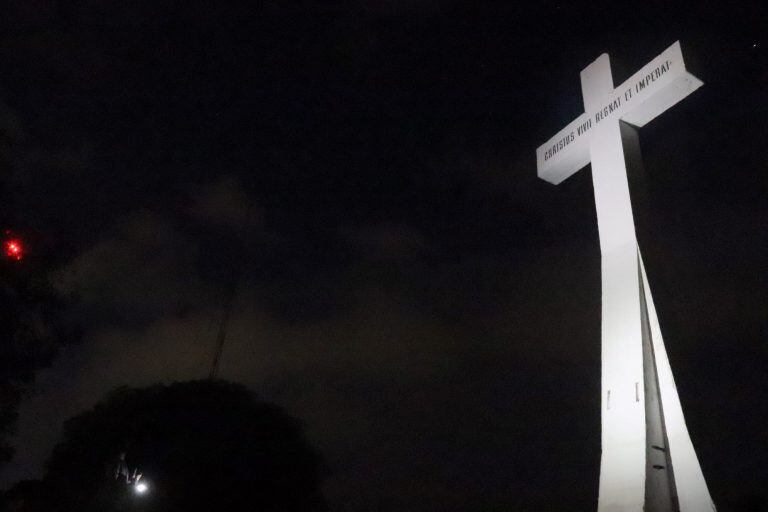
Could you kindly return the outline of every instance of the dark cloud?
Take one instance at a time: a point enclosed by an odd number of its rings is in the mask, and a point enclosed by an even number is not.
[[[62,274],[60,288],[63,293],[71,295],[78,303],[84,317],[102,319],[105,323],[147,321],[181,312],[192,307],[197,307],[212,297],[208,284],[201,282],[195,267],[196,244],[165,219],[146,210],[134,213],[114,227],[114,234],[101,240],[75,258]]]
[[[218,229],[231,229],[252,236],[263,228],[264,224],[263,211],[253,200],[235,176],[224,176],[220,181],[211,185],[204,185],[193,192],[193,198],[190,207],[190,214],[195,220]]]

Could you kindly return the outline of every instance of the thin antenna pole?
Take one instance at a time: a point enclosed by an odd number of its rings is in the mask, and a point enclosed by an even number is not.
[[[221,319],[219,323],[219,327],[216,342],[216,347],[208,377],[210,381],[217,378],[220,362],[226,339],[228,322],[231,312],[233,300],[235,294],[236,286],[233,285],[227,296]]]
[[[236,265],[234,272],[231,276],[232,280],[226,297],[217,335],[216,346],[208,378],[212,380],[217,378],[221,359],[226,339],[227,329],[234,298],[238,287],[239,280],[245,270],[245,264]],[[251,220],[253,204],[249,202],[247,208],[245,216],[246,220]],[[247,245],[248,241],[246,236],[245,242]]]

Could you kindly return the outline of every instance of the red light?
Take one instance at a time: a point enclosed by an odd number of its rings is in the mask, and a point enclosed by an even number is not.
[[[17,260],[21,260],[23,257],[24,250],[22,242],[18,239],[13,238],[4,241],[3,246],[4,252],[6,257]]]

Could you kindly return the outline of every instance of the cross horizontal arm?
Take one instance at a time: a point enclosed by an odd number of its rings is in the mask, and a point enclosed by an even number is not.
[[[643,126],[704,84],[686,70],[679,42],[673,44],[606,96],[600,106],[582,114],[537,149],[537,171],[540,178],[554,184],[559,184],[590,162],[588,138],[591,131],[597,128],[599,124],[620,119],[637,127]]]

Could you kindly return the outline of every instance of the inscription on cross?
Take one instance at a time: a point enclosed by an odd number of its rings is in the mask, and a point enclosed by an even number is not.
[[[673,44],[622,84],[614,89],[611,83],[610,90],[604,92],[594,106],[586,111],[570,123],[537,149],[537,165],[539,177],[554,184],[558,184],[579,170],[590,162],[588,145],[589,133],[602,122],[611,118],[617,118],[635,126],[641,127],[700,87],[703,83],[688,72],[685,67],[679,41]],[[607,54],[603,54],[599,59],[608,59]]]

